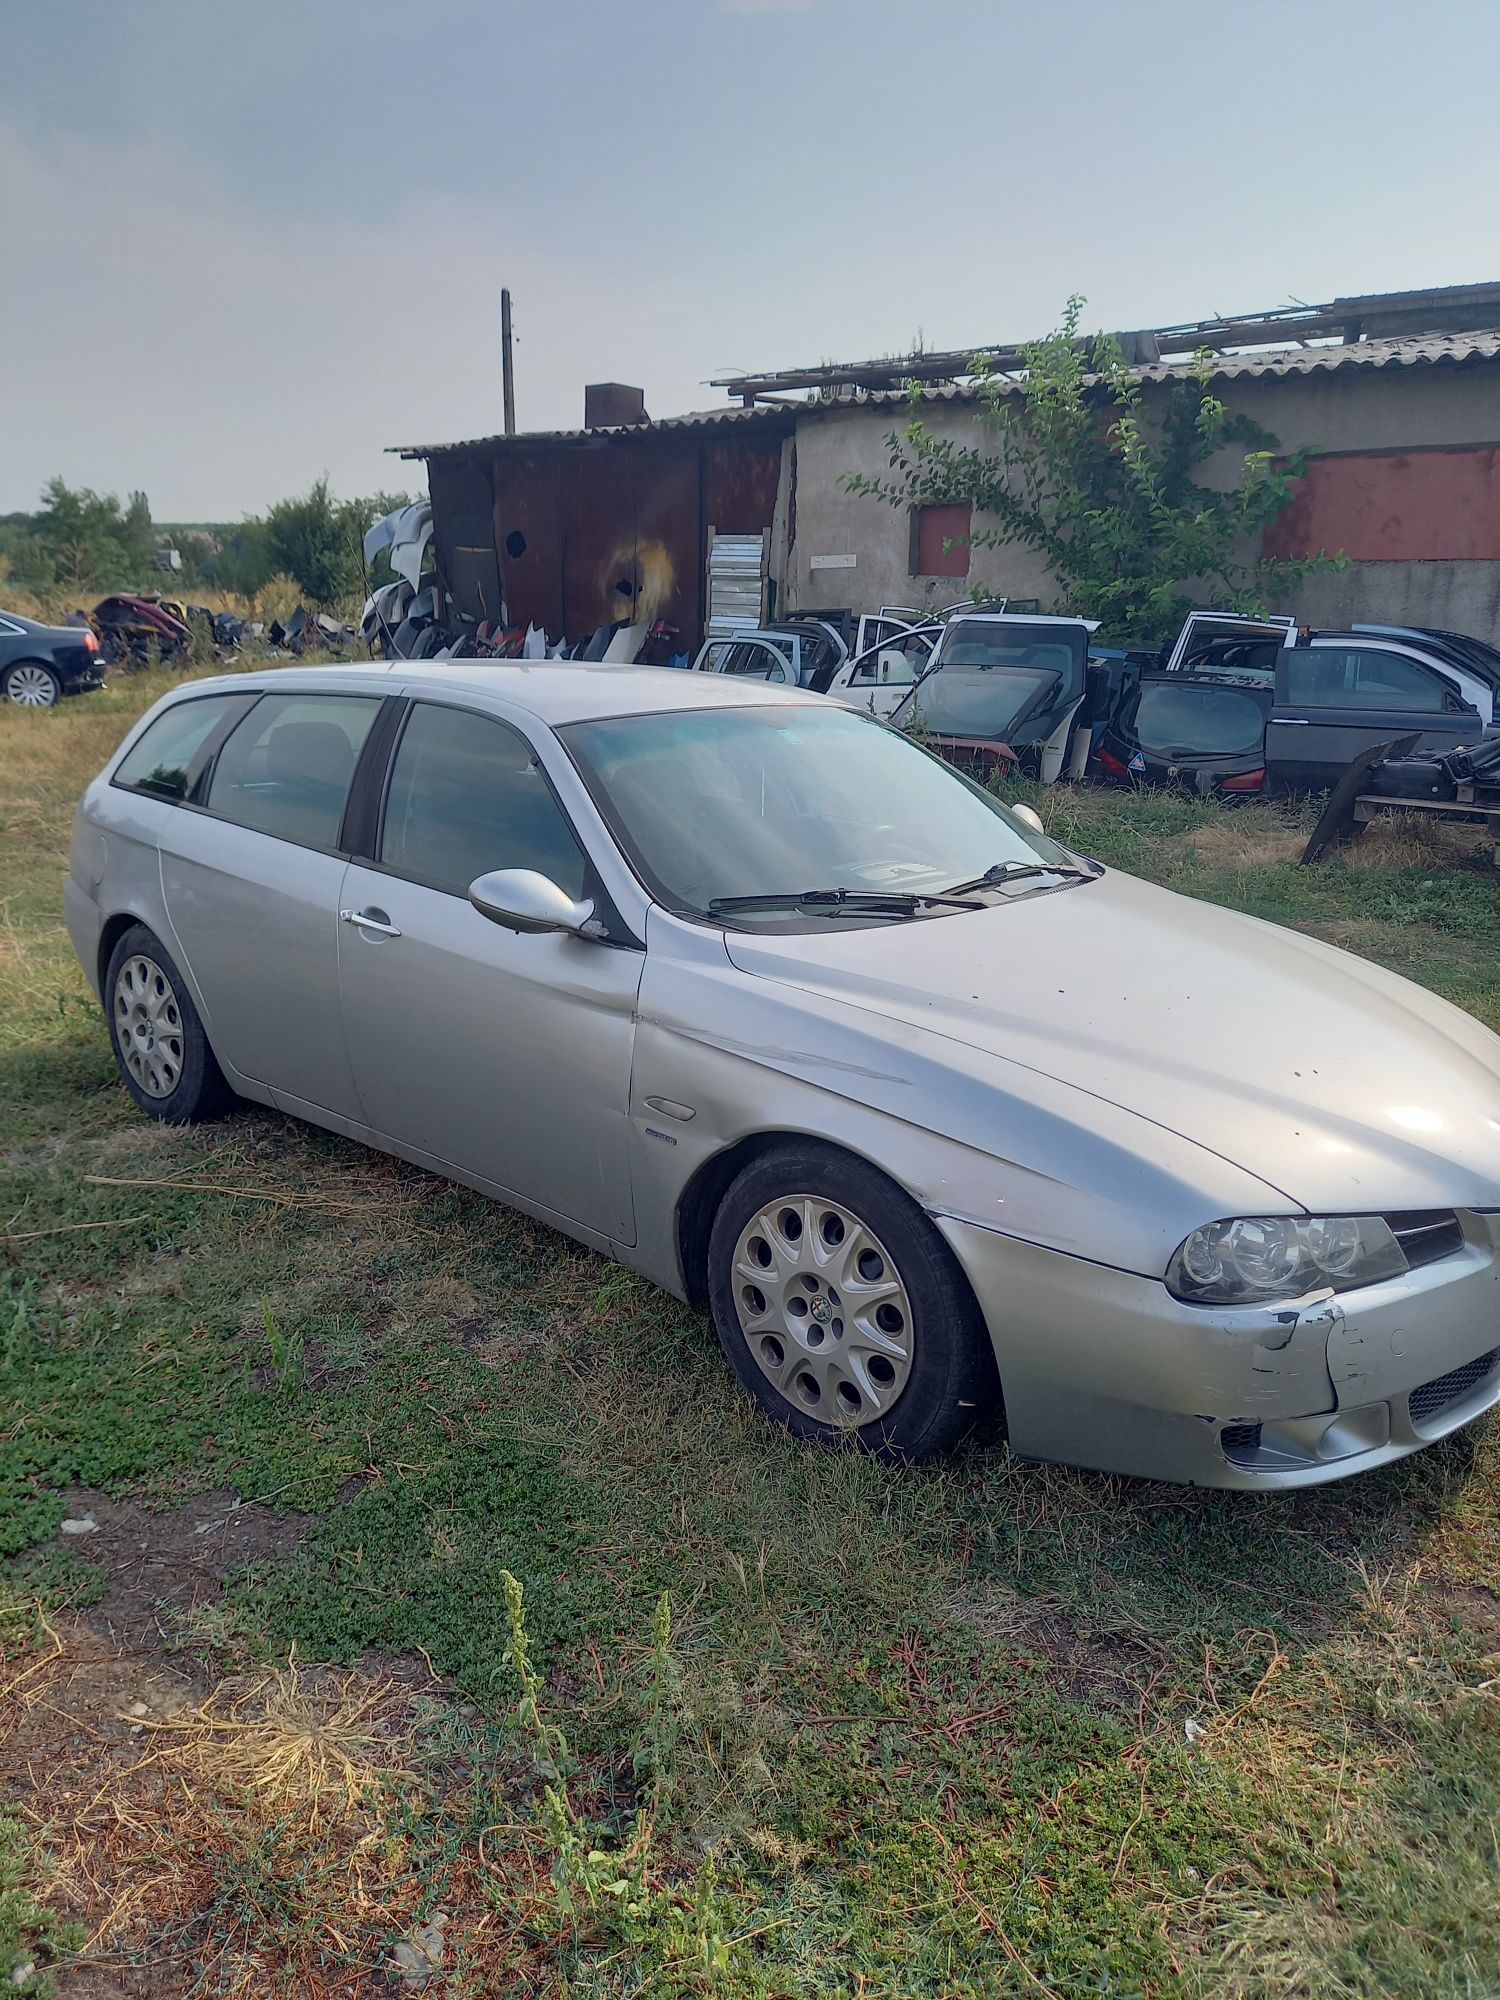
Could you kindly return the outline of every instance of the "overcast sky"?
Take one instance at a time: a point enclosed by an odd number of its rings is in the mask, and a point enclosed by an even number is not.
[[[0,511],[33,506],[49,475],[111,491],[145,487],[158,520],[233,519],[328,473],[343,494],[422,480],[382,447],[488,434],[501,428],[498,290],[514,291],[520,428],[578,424],[586,379],[640,383],[655,416],[718,404],[706,376],[901,351],[1025,338],[1051,326],[1070,290],[1087,294],[1089,324],[1124,328],[1359,292],[1500,278],[1495,86],[1500,64],[1498,0],[1432,0],[1416,11],[1375,0],[1027,0],[211,0],[0,0],[6,106],[0,145]]]

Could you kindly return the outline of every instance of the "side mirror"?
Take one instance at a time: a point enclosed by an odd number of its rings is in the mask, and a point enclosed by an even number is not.
[[[1024,803],[1011,805],[1009,809],[1012,815],[1032,831],[1040,834],[1045,832],[1043,821],[1032,807]]]
[[[598,934],[585,928],[596,924],[592,902],[574,900],[549,878],[534,870],[512,869],[492,871],[472,881],[468,893],[470,903],[481,915],[504,928],[523,934],[558,932],[580,936]]]

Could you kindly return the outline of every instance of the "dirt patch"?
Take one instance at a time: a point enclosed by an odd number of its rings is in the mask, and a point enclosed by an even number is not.
[[[1028,1600],[1006,1591],[981,1591],[954,1598],[943,1607],[950,1619],[1021,1651],[1045,1655],[1059,1670],[1059,1685],[1071,1699],[1143,1719],[1167,1670],[1171,1650],[1140,1632],[1084,1630],[1062,1607],[1043,1600]]]
[[[1482,1586],[1433,1582],[1426,1586],[1423,1593],[1430,1609],[1437,1618],[1447,1620],[1475,1639],[1490,1653],[1500,1654],[1500,1595]]]
[[[87,1615],[49,1626],[45,1647],[0,1686],[0,1768],[7,1804],[28,1822],[51,1865],[46,1900],[88,1933],[80,1954],[54,1969],[62,2000],[168,2000],[205,1991],[250,2000],[272,1990],[321,1995],[402,1991],[391,1939],[415,1923],[424,1885],[387,1829],[387,1796],[436,1797],[418,1749],[446,1692],[416,1657],[369,1655],[352,1669],[304,1668],[296,1662],[214,1683],[191,1668],[113,1650]],[[441,1776],[461,1793],[471,1773],[456,1765]],[[276,1920],[278,1911],[295,1913],[290,1929]]]
[[[298,1547],[312,1523],[311,1515],[279,1514],[224,1489],[196,1496],[171,1511],[151,1512],[138,1502],[76,1487],[65,1495],[64,1522],[94,1521],[88,1534],[60,1534],[58,1540],[82,1561],[108,1571],[107,1586],[89,1621],[102,1641],[116,1651],[146,1655],[164,1650],[185,1618],[220,1596],[225,1576],[247,1564],[286,1556]]]

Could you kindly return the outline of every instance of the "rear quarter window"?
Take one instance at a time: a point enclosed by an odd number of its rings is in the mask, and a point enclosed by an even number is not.
[[[250,693],[236,693],[191,698],[177,702],[154,719],[122,758],[112,775],[114,784],[176,802],[186,799],[197,774],[200,755],[220,723],[247,707],[254,698]]]

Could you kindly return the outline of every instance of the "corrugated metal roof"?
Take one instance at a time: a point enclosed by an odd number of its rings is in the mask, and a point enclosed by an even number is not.
[[[1213,381],[1310,375],[1352,369],[1430,366],[1500,358],[1500,331],[1299,347],[1215,356],[1210,377]],[[899,406],[910,401],[907,390],[851,390],[837,390],[809,401],[808,409]],[[972,382],[922,386],[922,402],[967,402],[977,400],[982,391]],[[1150,383],[1170,383],[1184,379],[1192,363],[1188,359],[1142,366],[1131,370],[1138,380]]]
[[[1215,382],[1322,374],[1351,369],[1453,365],[1500,358],[1500,330],[1295,347],[1215,356],[1210,379]],[[542,445],[667,432],[708,431],[728,425],[787,429],[800,413],[904,405],[909,399],[905,389],[841,388],[807,399],[686,413],[640,425],[503,434],[450,442],[386,448],[406,459],[418,459],[479,450],[522,450]],[[966,402],[976,400],[981,392],[970,382],[923,386],[923,402]],[[1186,359],[1137,367],[1133,372],[1144,383],[1169,383],[1183,379],[1191,363]]]
[[[687,431],[716,429],[728,424],[752,424],[769,430],[790,422],[796,411],[792,406],[733,406],[689,413],[636,425],[525,432],[509,435],[501,434],[440,443],[388,447],[386,451],[412,460],[484,449],[516,450],[546,444],[653,434],[664,431]]]

